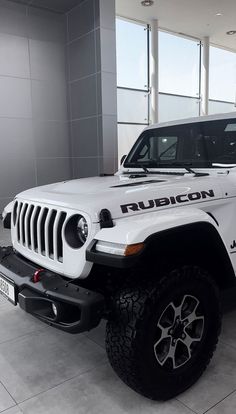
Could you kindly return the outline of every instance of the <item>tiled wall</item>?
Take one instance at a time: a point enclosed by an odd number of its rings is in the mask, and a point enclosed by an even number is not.
[[[117,168],[117,143],[116,104],[116,68],[115,51],[116,47],[115,32],[115,0],[85,0],[67,14],[68,75],[70,106],[70,124],[73,177],[80,177],[92,176],[101,173],[113,173]]]
[[[100,16],[98,29],[100,36],[98,43],[100,50],[101,73],[100,77],[101,81],[101,97],[102,113],[100,117],[101,131],[101,140],[103,160],[103,172],[108,173],[117,171],[118,165],[117,132],[117,90],[116,67],[116,36],[115,29],[116,25],[115,18],[115,0],[100,0],[99,9]]]
[[[71,177],[71,170],[69,136],[66,79],[66,50],[65,46],[66,16],[1,0],[0,5],[0,146],[0,213],[3,208],[18,192],[28,188]]]
[[[0,214],[5,205],[19,192],[28,188],[74,177],[94,176],[100,173],[113,173],[117,168],[116,82],[115,41],[115,0],[78,0],[79,5],[66,14],[56,13],[5,0],[0,0],[0,176]]]

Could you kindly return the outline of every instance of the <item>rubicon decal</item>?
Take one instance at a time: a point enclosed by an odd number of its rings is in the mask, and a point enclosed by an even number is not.
[[[165,197],[148,200],[147,202],[141,201],[136,203],[132,203],[126,204],[120,206],[123,214],[128,213],[132,211],[148,210],[149,209],[171,205],[186,203],[203,199],[211,198],[215,197],[214,190],[208,190],[208,191],[202,190],[204,191],[190,193],[186,194],[182,194],[175,196]]]

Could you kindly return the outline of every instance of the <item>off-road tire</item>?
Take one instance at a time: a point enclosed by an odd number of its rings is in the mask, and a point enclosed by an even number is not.
[[[185,266],[171,271],[157,283],[153,282],[134,287],[127,287],[119,291],[114,298],[111,318],[107,321],[106,336],[106,350],[111,365],[120,378],[129,386],[137,392],[149,398],[156,400],[167,400],[179,394],[196,382],[208,365],[214,353],[220,332],[221,324],[221,317],[218,288],[213,280],[206,271],[196,266]],[[176,369],[167,369],[159,364],[154,352],[154,345],[158,319],[167,305],[179,295],[193,295],[198,298],[204,313],[204,327],[201,340],[198,345],[196,350],[187,363]]]

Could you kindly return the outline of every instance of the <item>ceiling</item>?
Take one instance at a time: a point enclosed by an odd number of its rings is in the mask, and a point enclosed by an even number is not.
[[[14,2],[28,5],[54,11],[55,12],[61,13],[65,13],[67,12],[80,3],[81,3],[82,0],[7,0],[10,1],[14,1]]]
[[[184,34],[198,38],[209,36],[211,43],[224,47],[229,48],[236,51],[236,35],[230,36],[225,33],[230,30],[236,30],[236,0],[158,0],[154,0],[154,5],[149,7],[143,7],[140,0],[116,0],[116,13],[121,16],[147,22],[154,18],[159,20],[159,27],[165,29],[175,32]],[[216,13],[221,13],[221,16],[217,16]]]

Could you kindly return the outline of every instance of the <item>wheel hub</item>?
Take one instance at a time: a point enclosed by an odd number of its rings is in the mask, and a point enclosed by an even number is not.
[[[154,352],[158,362],[162,367],[166,364],[172,363],[172,369],[176,369],[188,362],[191,358],[195,348],[195,345],[201,341],[204,330],[204,316],[202,312],[199,300],[195,297],[191,295],[185,295],[181,300],[180,305],[176,306],[174,302],[169,303],[162,313],[158,321],[157,326],[160,333],[159,338],[154,345]]]
[[[172,327],[169,331],[170,336],[174,339],[176,340],[180,338],[184,335],[184,326],[185,326],[183,322],[182,322],[177,318],[174,324],[173,329]]]

